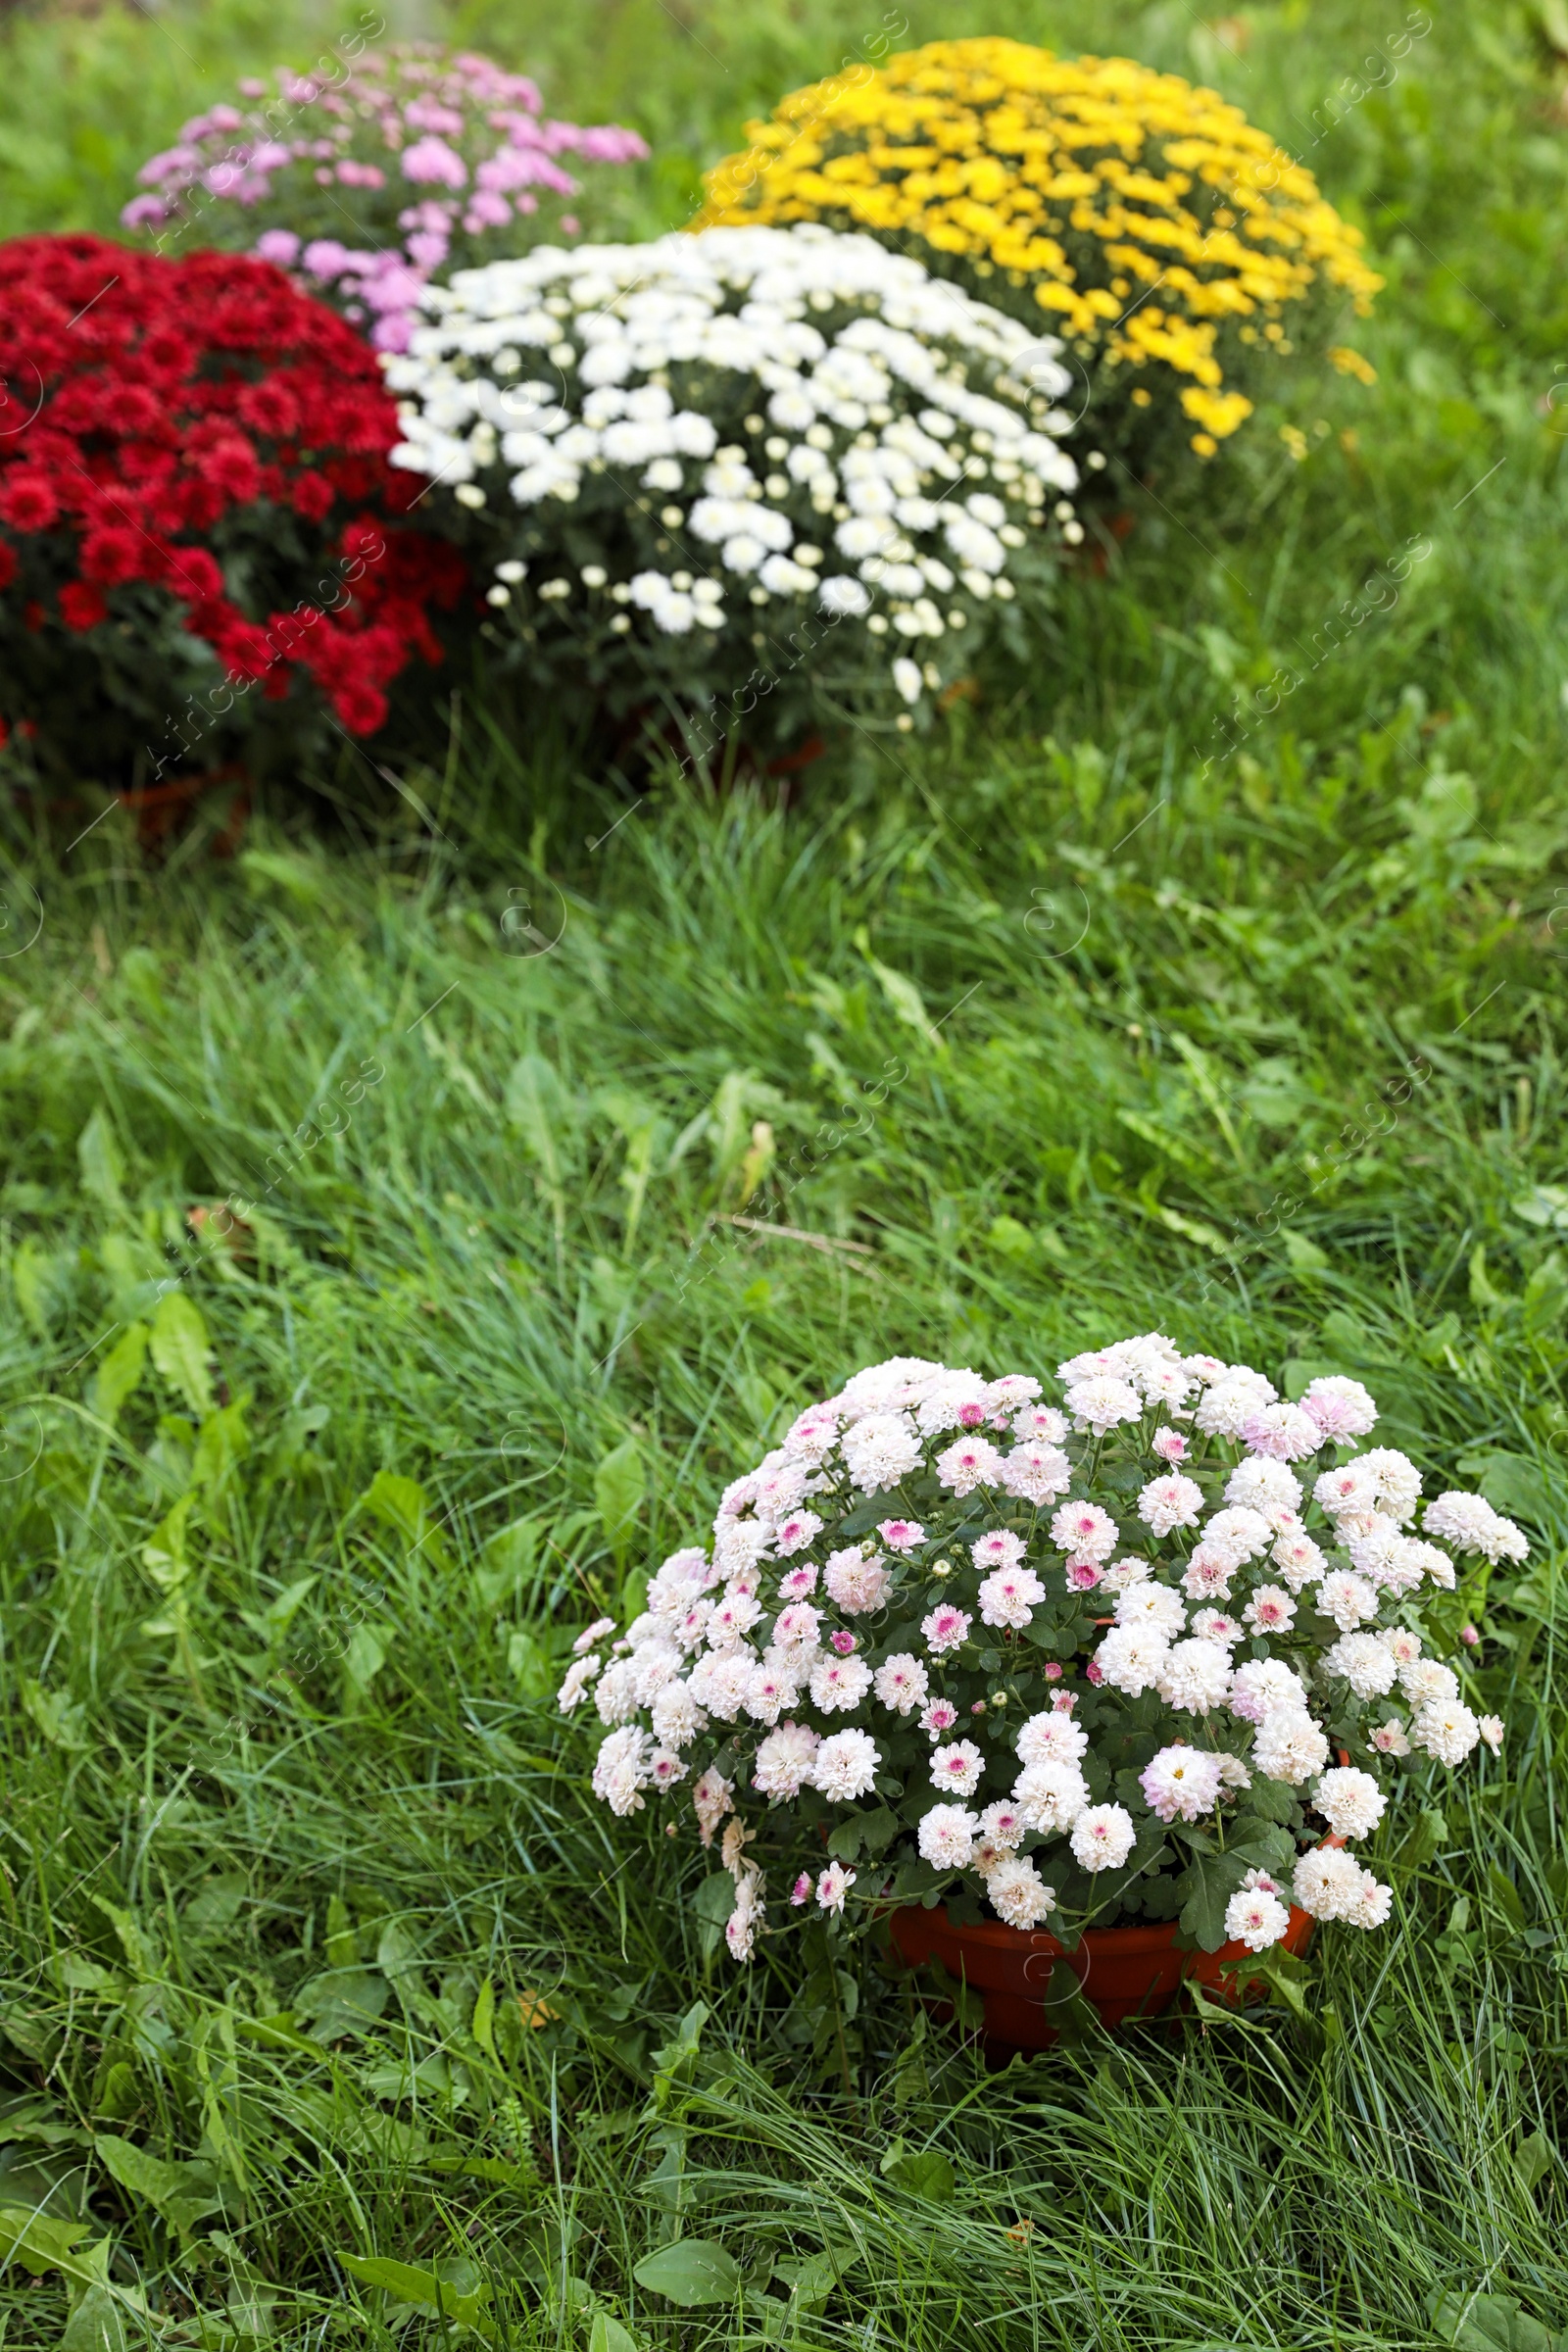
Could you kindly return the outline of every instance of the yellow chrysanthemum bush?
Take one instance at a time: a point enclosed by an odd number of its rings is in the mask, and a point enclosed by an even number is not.
[[[1249,416],[1263,368],[1306,329],[1328,327],[1348,300],[1364,316],[1383,281],[1363,261],[1361,236],[1322,196],[1312,175],[1216,93],[1126,59],[1065,58],[1006,38],[941,41],[891,57],[880,72],[859,66],[783,99],[771,120],[749,125],[750,146],[710,172],[700,224],[814,220],[866,232],[920,259],[994,305],[1061,337],[1080,367],[1099,440],[1141,465],[1176,437],[1205,459]]]

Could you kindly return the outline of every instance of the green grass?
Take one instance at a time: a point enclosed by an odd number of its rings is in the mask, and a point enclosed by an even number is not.
[[[560,737],[467,705],[448,767],[406,780],[416,799],[273,800],[224,864],[199,829],[154,867],[111,812],[69,850],[11,821],[0,984],[0,1344],[7,1375],[0,1468],[0,2204],[77,2221],[75,2316],[59,2267],[0,2273],[6,2346],[435,2340],[444,2321],[351,2274],[345,2255],[432,2269],[506,2344],[587,2346],[595,2307],[652,2345],[1426,2347],[1444,2296],[1509,2297],[1549,2329],[1565,2325],[1562,1551],[1568,1529],[1563,1009],[1568,892],[1559,449],[1545,400],[1562,341],[1564,127],[1522,12],[1443,24],[1315,152],[1324,184],[1365,220],[1391,284],[1362,342],[1381,371],[1371,393],[1303,372],[1197,489],[1135,499],[1126,553],[1077,581],[1040,666],[893,757],[861,737],[805,775],[791,805],[663,781],[635,803]],[[1466,1594],[1486,1634],[1475,1676],[1509,1743],[1382,1833],[1399,1907],[1386,1936],[1320,1938],[1301,2021],[1284,2012],[1079,2042],[999,2077],[921,2021],[909,1987],[870,1956],[842,1983],[850,2086],[794,1999],[822,1957],[797,1927],[738,1973],[692,1903],[703,1858],[595,1805],[547,1694],[571,1631],[708,1517],[717,1489],[805,1398],[894,1348],[1048,1370],[1070,1345],[1154,1325],[1298,1380],[1327,1361],[1368,1380],[1397,1441],[1442,1479],[1483,1480],[1536,1539],[1530,1571]],[[0,169],[8,225],[112,220],[123,168],[288,29],[231,7],[15,26]],[[680,219],[693,172],[773,89],[825,69],[874,26],[829,9],[664,11],[466,14],[468,34],[552,71],[560,103],[639,120],[663,145],[640,218]],[[1031,9],[1008,26],[1209,74],[1281,135],[1365,53],[1364,17],[1259,6],[1238,64],[1180,8]],[[743,2269],[743,2298],[683,2314],[635,2285],[633,2265],[679,2234],[719,2239]],[[1431,543],[1393,606],[1323,659],[1312,634],[1411,538]],[[1205,773],[1217,716],[1287,665],[1303,683]],[[952,2198],[920,2199],[882,2165],[901,2146],[949,2158]],[[238,1253],[191,1209],[249,1202]]]

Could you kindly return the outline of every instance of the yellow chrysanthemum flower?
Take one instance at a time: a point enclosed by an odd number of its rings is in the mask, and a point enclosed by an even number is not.
[[[1161,405],[1200,426],[1191,445],[1205,457],[1251,413],[1251,401],[1224,381],[1246,357],[1291,349],[1279,315],[1321,290],[1348,295],[1363,315],[1383,281],[1363,261],[1361,235],[1323,199],[1311,174],[1214,92],[1125,59],[1065,58],[1002,37],[940,42],[891,57],[880,72],[858,67],[785,98],[771,120],[749,125],[750,147],[707,175],[708,202],[694,226],[815,220],[900,243],[921,240],[929,266],[964,279],[977,294],[1062,336],[1090,371],[1102,416],[1117,370],[1142,371],[1180,394]]]

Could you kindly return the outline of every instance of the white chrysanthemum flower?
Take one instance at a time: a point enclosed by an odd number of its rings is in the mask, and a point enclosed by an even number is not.
[[[1242,1367],[1229,1367],[1203,1391],[1194,1414],[1195,1426],[1203,1434],[1239,1441],[1250,1417],[1275,1399],[1277,1393],[1266,1379]]]
[[[1390,1717],[1382,1724],[1373,1729],[1368,1736],[1370,1745],[1380,1754],[1402,1757],[1410,1753],[1410,1742],[1399,1720],[1396,1717]]]
[[[1014,1416],[1011,1423],[1012,1432],[1020,1442],[1037,1441],[1058,1449],[1069,1432],[1066,1417],[1055,1408],[1042,1404],[1028,1404]]]
[[[1295,1620],[1296,1604],[1290,1593],[1282,1587],[1271,1584],[1262,1584],[1255,1588],[1243,1612],[1243,1623],[1261,1635],[1282,1634],[1289,1631]]]
[[[936,1457],[935,1467],[940,1484],[962,1498],[980,1487],[995,1487],[1003,1484],[1003,1457],[990,1442],[977,1434],[967,1434]]]
[[[1355,1459],[1333,1470],[1320,1474],[1313,1485],[1313,1498],[1326,1515],[1335,1520],[1373,1512],[1377,1505],[1379,1491],[1375,1469],[1369,1469],[1363,1459]]]
[[[637,1709],[636,1667],[630,1657],[613,1660],[604,1673],[594,1691],[595,1705],[601,1721],[611,1726],[626,1724]]]
[[[1299,1594],[1308,1584],[1320,1580],[1328,1571],[1328,1558],[1316,1543],[1303,1534],[1286,1533],[1270,1548],[1269,1559],[1278,1569],[1293,1593]]]
[[[874,1681],[875,1695],[883,1705],[902,1715],[907,1715],[923,1704],[929,1693],[929,1681],[925,1665],[912,1653],[899,1652],[889,1656],[877,1670]]]
[[[1362,1869],[1353,1857],[1339,1848],[1324,1845],[1298,1858],[1293,1877],[1293,1901],[1318,1921],[1347,1920],[1362,1901]]]
[[[1344,1541],[1353,1568],[1380,1591],[1396,1592],[1411,1592],[1420,1585],[1423,1564],[1419,1553],[1434,1546],[1418,1546],[1403,1534],[1388,1515],[1378,1513],[1368,1527],[1345,1534]]]
[[[747,1704],[757,1661],[750,1649],[742,1648],[731,1651],[706,1653],[698,1659],[687,1678],[690,1690],[704,1710],[726,1723],[734,1722]]]
[[[1529,1542],[1515,1523],[1499,1514],[1483,1497],[1449,1490],[1427,1505],[1422,1522],[1428,1535],[1441,1538],[1461,1552],[1479,1552],[1494,1564],[1504,1558],[1522,1563],[1529,1555]]]
[[[1229,1651],[1219,1643],[1195,1638],[1176,1642],[1165,1655],[1155,1685],[1165,1703],[1185,1713],[1209,1713],[1224,1704],[1230,1689],[1232,1671]]]
[[[1088,1808],[1079,1815],[1071,1830],[1070,1849],[1079,1866],[1092,1872],[1120,1867],[1126,1860],[1136,1841],[1136,1829],[1131,1817],[1123,1807],[1115,1804],[1102,1804]]]
[[[975,1814],[960,1805],[939,1802],[924,1815],[918,1826],[917,1846],[922,1858],[938,1869],[962,1869],[970,1864],[979,1822]]]
[[[1322,1656],[1322,1667],[1328,1675],[1344,1677],[1356,1696],[1362,1700],[1386,1694],[1394,1688],[1397,1667],[1384,1640],[1376,1634],[1350,1633],[1336,1641]]]
[[[831,1553],[824,1571],[824,1586],[828,1594],[846,1615],[864,1614],[881,1606],[891,1589],[892,1575],[880,1554],[866,1555],[862,1545],[852,1545]]]
[[[818,1908],[824,1912],[842,1916],[848,1890],[857,1881],[858,1874],[835,1861],[821,1873],[816,1883],[815,1895]]]
[[[1021,1809],[1013,1799],[1005,1798],[990,1803],[980,1815],[980,1832],[1003,1853],[1012,1852],[1028,1833],[1029,1826]]]
[[[933,1786],[963,1796],[973,1793],[984,1771],[984,1758],[981,1750],[971,1741],[961,1740],[939,1745],[933,1750],[930,1761],[930,1778]]]
[[[1396,1662],[1399,1687],[1411,1705],[1416,1708],[1448,1702],[1457,1698],[1459,1690],[1458,1680],[1452,1671],[1441,1661],[1418,1658]]]
[[[655,1736],[662,1747],[677,1751],[683,1750],[707,1724],[708,1718],[697,1702],[687,1683],[676,1679],[664,1685],[656,1695],[651,1708],[651,1720]]]
[[[1297,1788],[1324,1769],[1330,1754],[1328,1740],[1308,1715],[1282,1709],[1268,1715],[1254,1736],[1252,1761],[1258,1773]]]
[[[1290,1910],[1275,1893],[1243,1887],[1228,1902],[1224,1918],[1225,1935],[1229,1940],[1243,1943],[1251,1952],[1258,1953],[1279,1942],[1289,1931]]]
[[[843,1455],[852,1480],[861,1493],[871,1494],[892,1488],[921,1464],[922,1456],[918,1436],[908,1418],[902,1413],[870,1414],[846,1431],[841,1442]]]
[[[1392,1912],[1393,1895],[1390,1886],[1379,1883],[1371,1873],[1362,1871],[1355,1900],[1348,1905],[1343,1915],[1347,1923],[1365,1930],[1371,1930],[1385,1925]]]
[[[742,1963],[748,1962],[752,1955],[757,1932],[765,1915],[761,1874],[753,1868],[737,1880],[735,1905],[725,1926],[726,1944],[733,1958]]]
[[[687,1762],[676,1751],[658,1745],[649,1759],[648,1774],[650,1785],[662,1790],[666,1789],[686,1778],[690,1768]]]
[[[825,1738],[815,1755],[811,1776],[813,1784],[821,1793],[835,1801],[848,1801],[865,1794],[873,1788],[881,1755],[869,1734],[852,1728]]]
[[[1422,1706],[1411,1723],[1409,1736],[1413,1744],[1445,1765],[1452,1767],[1463,1761],[1480,1740],[1481,1726],[1471,1710],[1458,1699],[1436,1699]]]
[[[1032,1861],[1010,1856],[997,1863],[986,1878],[986,1894],[998,1916],[1010,1927],[1033,1930],[1056,1906],[1054,1888],[1044,1882]]]
[[[1169,1642],[1163,1628],[1155,1622],[1135,1622],[1114,1627],[1104,1635],[1094,1657],[1103,1683],[1130,1697],[1138,1697],[1157,1684],[1169,1654]]]
[[[1368,1449],[1356,1458],[1355,1466],[1371,1481],[1379,1508],[1389,1513],[1400,1525],[1406,1524],[1414,1514],[1421,1495],[1421,1478],[1417,1468],[1401,1450],[1384,1447]]]
[[[1112,1428],[1141,1419],[1145,1407],[1137,1390],[1127,1382],[1108,1375],[1100,1375],[1074,1383],[1067,1388],[1064,1400],[1067,1409],[1076,1424],[1102,1435]]]
[[[824,1713],[848,1713],[858,1707],[872,1684],[872,1670],[862,1659],[854,1656],[842,1657],[828,1653],[817,1660],[808,1679],[812,1702]]]
[[[783,1440],[783,1450],[811,1468],[820,1466],[837,1446],[840,1425],[837,1413],[824,1403],[808,1406],[798,1416]]]
[[[1275,1532],[1269,1520],[1261,1511],[1244,1506],[1230,1505],[1215,1513],[1203,1526],[1200,1547],[1214,1553],[1234,1570],[1262,1556],[1274,1541]]]
[[[1273,1524],[1273,1514],[1280,1511],[1300,1512],[1303,1493],[1301,1483],[1284,1463],[1258,1454],[1247,1457],[1231,1471],[1224,1489],[1224,1502],[1231,1506],[1259,1512]]]
[[[1056,1444],[1030,1437],[1015,1444],[1003,1460],[1001,1482],[1004,1492],[1042,1508],[1069,1491],[1072,1467],[1067,1456]]]
[[[1026,1766],[1016,1780],[1011,1793],[1029,1828],[1047,1834],[1067,1830],[1089,1803],[1089,1792],[1083,1775],[1075,1763],[1049,1760]]]
[[[1318,1609],[1332,1620],[1342,1633],[1349,1633],[1376,1620],[1380,1606],[1377,1592],[1367,1580],[1349,1571],[1333,1571],[1323,1579],[1316,1592],[1315,1602]]]
[[[800,1672],[789,1672],[775,1661],[765,1659],[753,1670],[744,1701],[744,1711],[754,1721],[769,1726],[775,1725],[781,1716],[800,1704],[801,1688]],[[804,1670],[805,1660],[796,1659],[796,1668]]]
[[[602,1615],[575,1638],[571,1645],[572,1652],[575,1657],[581,1657],[601,1641],[615,1631],[615,1619]]]
[[[1054,1708],[1027,1718],[1018,1729],[1014,1743],[1019,1760],[1025,1765],[1052,1760],[1077,1764],[1089,1747],[1089,1736],[1068,1711]]]
[[[1020,1630],[1029,1624],[1033,1608],[1046,1598],[1046,1590],[1039,1577],[1026,1568],[1016,1567],[999,1570],[984,1579],[977,1590],[982,1621],[987,1625]]]
[[[1237,1619],[1216,1609],[1206,1608],[1195,1612],[1190,1630],[1195,1638],[1205,1642],[1216,1643],[1230,1652],[1246,1636],[1246,1627]]]
[[[618,1816],[624,1817],[644,1808],[640,1790],[648,1784],[653,1743],[645,1733],[631,1725],[610,1732],[600,1745],[592,1775],[593,1792]]]
[[[1102,1589],[1109,1593],[1118,1594],[1134,1584],[1150,1579],[1152,1574],[1152,1563],[1140,1555],[1127,1555],[1111,1564],[1102,1575]]]
[[[1182,1575],[1182,1589],[1192,1600],[1223,1600],[1229,1597],[1237,1566],[1229,1554],[1201,1541],[1193,1552]]]
[[[791,1722],[780,1726],[760,1742],[756,1756],[753,1785],[764,1796],[794,1799],[811,1780],[814,1757],[821,1743],[819,1736],[809,1727]]]
[[[588,1685],[599,1673],[604,1662],[599,1656],[584,1656],[578,1658],[568,1669],[558,1693],[558,1706],[563,1714],[569,1715],[588,1694]]]
[[[716,1599],[709,1609],[706,1628],[707,1640],[711,1650],[729,1650],[740,1645],[762,1615],[761,1607],[754,1595],[742,1592]],[[679,1651],[672,1653],[670,1671],[678,1671]]]
[[[1307,1695],[1298,1675],[1283,1659],[1265,1659],[1246,1661],[1233,1672],[1228,1699],[1230,1711],[1240,1720],[1258,1726],[1275,1712],[1304,1713]]]
[[[1378,1418],[1375,1402],[1363,1385],[1343,1375],[1315,1378],[1307,1387],[1300,1400],[1303,1409],[1313,1418],[1325,1441],[1342,1444],[1368,1434]]]
[[[1132,1583],[1117,1594],[1113,1611],[1117,1626],[1138,1625],[1157,1630],[1168,1639],[1175,1639],[1186,1627],[1186,1610],[1180,1595],[1171,1588],[1146,1576]]]
[[[1140,1785],[1153,1813],[1166,1824],[1179,1818],[1194,1823],[1210,1815],[1218,1801],[1223,1781],[1220,1756],[1178,1743],[1161,1748],[1140,1774]]]
[[[1252,1452],[1285,1463],[1306,1459],[1317,1452],[1325,1441],[1316,1420],[1300,1406],[1281,1400],[1257,1407],[1246,1417],[1242,1430],[1243,1441]]]
[[[1052,1543],[1067,1552],[1071,1558],[1099,1562],[1108,1559],[1118,1541],[1115,1522],[1104,1509],[1096,1504],[1070,1500],[1055,1511],[1051,1522]]]
[[[1314,1787],[1312,1801],[1335,1835],[1355,1840],[1370,1835],[1384,1815],[1388,1800],[1376,1780],[1370,1775],[1353,1767],[1337,1767],[1324,1773]]]
[[[1177,1528],[1197,1526],[1203,1499],[1202,1489],[1193,1480],[1177,1472],[1154,1478],[1142,1489],[1137,1501],[1138,1514],[1157,1538],[1163,1538]]]
[[[1501,1718],[1491,1714],[1478,1718],[1478,1728],[1481,1738],[1494,1755],[1499,1755],[1504,1738],[1504,1728]]]
[[[774,1624],[772,1636],[772,1646],[786,1655],[814,1651],[820,1639],[821,1612],[808,1600],[789,1603],[780,1610]]]

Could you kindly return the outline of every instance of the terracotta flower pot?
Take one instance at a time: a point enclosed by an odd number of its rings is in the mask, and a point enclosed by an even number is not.
[[[956,1926],[942,1905],[927,1911],[917,1906],[897,1910],[889,1922],[894,1944],[906,1962],[915,1966],[933,1957],[983,1999],[986,2045],[997,2052],[1048,2048],[1058,2038],[1051,2019],[1049,1993],[1056,1961],[1064,1960],[1107,2028],[1133,2017],[1158,2016],[1171,2008],[1185,1981],[1195,1981],[1216,1998],[1230,1995],[1219,1975],[1224,1966],[1249,1957],[1244,1943],[1228,1942],[1212,1953],[1177,1949],[1175,1922],[1088,1930],[1070,1954],[1047,1932],[1018,1930],[995,1920]],[[1299,1955],[1315,1924],[1307,1913],[1293,1906],[1283,1948]]]

